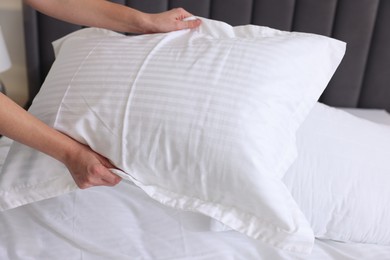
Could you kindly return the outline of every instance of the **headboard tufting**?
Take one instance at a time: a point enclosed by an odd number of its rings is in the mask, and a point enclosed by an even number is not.
[[[206,17],[227,22],[233,25],[252,24],[267,26],[283,30],[315,33],[333,37],[347,42],[347,51],[344,59],[320,100],[328,105],[344,107],[379,108],[390,110],[390,47],[390,31],[388,27],[390,23],[390,0],[323,0],[319,1],[307,0],[146,0],[136,0],[120,1],[114,1],[147,12],[158,12],[177,7],[183,7],[195,15]],[[51,46],[52,41],[81,27],[52,19],[33,10],[24,5],[25,35],[27,50],[27,58],[30,102],[37,93],[54,59]]]

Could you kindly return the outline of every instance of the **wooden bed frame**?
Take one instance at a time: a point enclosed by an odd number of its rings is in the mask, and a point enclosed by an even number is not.
[[[319,1],[307,0],[146,0],[129,0],[127,1],[113,1],[147,12],[154,13],[181,6],[196,15],[224,21],[233,25],[252,24],[267,26],[283,30],[315,33],[333,37],[347,42],[347,52],[340,66],[320,100],[328,105],[342,107],[381,108],[390,111],[390,33],[388,27],[390,23],[390,0],[323,0]],[[50,42],[82,27],[62,22],[48,17],[24,5],[25,36],[27,49],[27,56],[29,87],[29,105],[37,93],[47,74],[54,59]]]

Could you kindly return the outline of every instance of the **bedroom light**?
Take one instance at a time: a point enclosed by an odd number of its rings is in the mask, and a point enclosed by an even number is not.
[[[11,67],[11,64],[7,49],[5,43],[2,32],[1,27],[0,28],[0,73],[1,73],[7,70]],[[5,87],[0,78],[0,92],[4,93],[5,95]]]

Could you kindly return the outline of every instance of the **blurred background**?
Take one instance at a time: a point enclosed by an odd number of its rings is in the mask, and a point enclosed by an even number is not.
[[[5,42],[11,62],[11,67],[6,71],[0,73],[0,78],[6,87],[7,95],[20,105],[23,106],[26,102],[28,97],[27,78],[25,55],[23,27],[22,12],[22,0],[0,0],[0,24]]]

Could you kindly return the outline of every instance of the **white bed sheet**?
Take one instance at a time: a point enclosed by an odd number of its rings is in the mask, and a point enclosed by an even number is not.
[[[194,213],[178,211],[164,206],[152,200],[134,185],[123,181],[114,188],[100,187],[77,191],[69,194],[0,213],[0,259],[91,259],[95,260],[100,259],[191,259],[195,260],[236,259],[250,260],[255,259],[311,259],[315,260],[328,259],[378,259],[383,260],[390,259],[390,247],[366,244],[352,244],[321,240],[316,240],[312,255],[302,256],[276,250],[234,231],[210,232],[209,219]],[[11,142],[6,138],[0,138],[0,168]],[[370,109],[370,116],[381,122],[390,122],[390,116],[379,109],[375,112]],[[347,110],[356,115],[367,114],[367,110]]]
[[[346,108],[341,109],[351,114],[368,120],[377,123],[383,124],[390,125],[390,115],[386,110],[378,109],[366,109]]]

